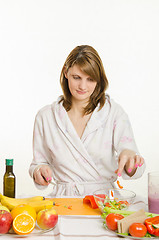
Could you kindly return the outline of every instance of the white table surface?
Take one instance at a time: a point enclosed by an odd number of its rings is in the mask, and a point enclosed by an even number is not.
[[[103,219],[99,216],[64,216],[60,215],[58,221],[58,222],[55,228],[49,232],[39,235],[35,235],[31,234],[26,237],[25,238],[25,239],[38,240],[46,240],[44,239],[51,240],[91,240],[96,239],[103,240],[122,239],[118,237],[117,238],[116,234],[108,232],[103,226]],[[128,209],[134,211],[136,210],[143,209],[147,212],[147,206],[144,199],[140,197],[137,197],[135,203]],[[15,235],[7,234],[2,234],[4,235],[0,235],[1,239],[19,239],[23,238],[24,240],[24,236]]]

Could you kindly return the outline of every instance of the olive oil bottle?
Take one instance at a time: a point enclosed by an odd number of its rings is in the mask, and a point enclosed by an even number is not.
[[[13,172],[13,159],[7,159],[5,160],[6,166],[6,171],[3,178],[3,195],[6,195],[4,196],[15,198],[15,190],[16,182],[16,178]]]

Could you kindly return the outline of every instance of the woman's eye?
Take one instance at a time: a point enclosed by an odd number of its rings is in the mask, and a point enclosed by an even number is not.
[[[90,78],[87,80],[94,82],[95,80],[91,78]]]
[[[77,76],[73,76],[74,79],[79,79],[79,77]]]

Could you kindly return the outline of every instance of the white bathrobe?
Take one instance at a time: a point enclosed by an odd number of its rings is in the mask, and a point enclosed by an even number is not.
[[[118,163],[118,157],[121,151],[125,149],[130,149],[138,153],[130,123],[127,115],[119,105],[107,97],[104,107],[99,111],[99,106],[94,110],[90,119],[87,124],[81,139],[80,139],[61,102],[59,103],[60,98],[51,105],[49,105],[40,110],[37,115],[35,120],[33,142],[33,153],[34,157],[29,170],[31,176],[33,177],[33,173],[36,167],[43,164],[48,164],[51,168],[53,173],[53,177],[57,185],[53,187],[52,196],[58,195],[77,196],[81,196],[89,194],[98,189],[113,186],[113,183],[116,181],[117,177],[114,171],[117,169]],[[145,163],[143,166],[138,168],[135,174],[131,178],[123,171],[122,176],[124,179],[132,179],[139,178],[143,173],[145,169]],[[43,188],[45,187],[35,184],[39,188]]]

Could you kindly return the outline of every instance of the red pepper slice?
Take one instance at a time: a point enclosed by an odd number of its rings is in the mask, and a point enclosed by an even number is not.
[[[117,180],[118,187],[121,189],[124,187],[122,185],[121,187],[119,180]]]
[[[157,236],[159,236],[159,228],[155,228],[153,225],[159,224],[159,216],[155,216],[157,217],[148,218],[145,220],[145,224],[147,228],[147,231],[151,234]]]
[[[124,204],[128,206],[131,204],[127,203],[129,202],[125,200],[123,201],[121,201],[121,200],[117,202],[120,204]]]
[[[68,206],[68,209],[72,210],[72,206]]]
[[[88,195],[84,197],[83,202],[83,203],[90,204],[93,209],[99,208],[98,207],[93,196],[94,195]]]
[[[86,195],[83,200],[83,203],[88,204],[90,204],[93,209],[99,208],[98,207],[98,205],[96,203],[93,195]],[[97,196],[102,197],[100,198],[105,198],[105,194],[98,194]]]
[[[113,191],[111,189],[111,196],[114,197]]]

